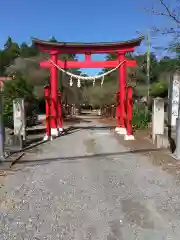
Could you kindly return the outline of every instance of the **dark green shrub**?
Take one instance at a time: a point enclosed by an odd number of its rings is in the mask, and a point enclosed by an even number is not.
[[[150,91],[152,97],[159,97],[164,98],[168,96],[168,82],[164,81],[159,81],[161,82],[156,82],[152,84]]]

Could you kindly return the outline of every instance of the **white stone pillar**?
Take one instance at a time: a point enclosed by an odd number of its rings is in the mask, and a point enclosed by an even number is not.
[[[176,125],[176,120],[178,116],[179,104],[180,86],[180,75],[177,73],[176,73],[170,77],[169,87],[168,92],[168,98],[169,102],[168,109],[168,125],[172,127],[175,127]]]
[[[153,105],[152,118],[152,137],[153,143],[154,143],[156,139],[156,135],[159,134],[164,134],[164,100],[159,98],[155,99],[154,99]]]

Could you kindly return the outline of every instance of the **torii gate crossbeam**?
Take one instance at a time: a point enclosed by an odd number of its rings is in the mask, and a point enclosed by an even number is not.
[[[59,67],[64,69],[69,68],[115,68],[119,63],[120,62],[116,60],[112,61],[62,61],[58,60],[57,63],[57,64]],[[40,63],[41,68],[49,68],[51,67],[51,63],[48,61],[44,61]],[[127,60],[126,62],[126,66],[129,67],[135,67],[136,65],[136,61],[134,60]]]

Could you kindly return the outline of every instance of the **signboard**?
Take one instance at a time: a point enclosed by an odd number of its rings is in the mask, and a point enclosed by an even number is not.
[[[179,105],[180,89],[180,75],[176,73],[176,74],[173,75],[170,80],[169,93],[169,125],[174,126],[176,126],[176,120],[178,116],[179,109]]]
[[[13,100],[13,111],[14,127],[14,135],[19,136],[23,136],[24,141],[25,139],[25,125],[26,127],[25,120],[25,114],[24,103],[24,99],[22,99],[18,98],[18,99]]]

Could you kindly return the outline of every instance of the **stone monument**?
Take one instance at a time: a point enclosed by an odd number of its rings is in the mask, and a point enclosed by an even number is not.
[[[23,144],[26,139],[26,127],[25,112],[24,103],[24,99],[18,98],[14,100],[13,101],[13,110],[14,128],[14,143],[17,147],[19,144],[21,149],[23,146]]]
[[[170,79],[168,93],[168,125],[172,127],[175,127],[176,125],[176,120],[178,116],[179,106],[180,88],[180,76],[177,72],[171,76]]]
[[[164,100],[160,98],[155,98],[157,99],[154,99],[153,107],[152,118],[152,137],[153,143],[154,143],[156,139],[156,135],[160,135],[164,134]]]

